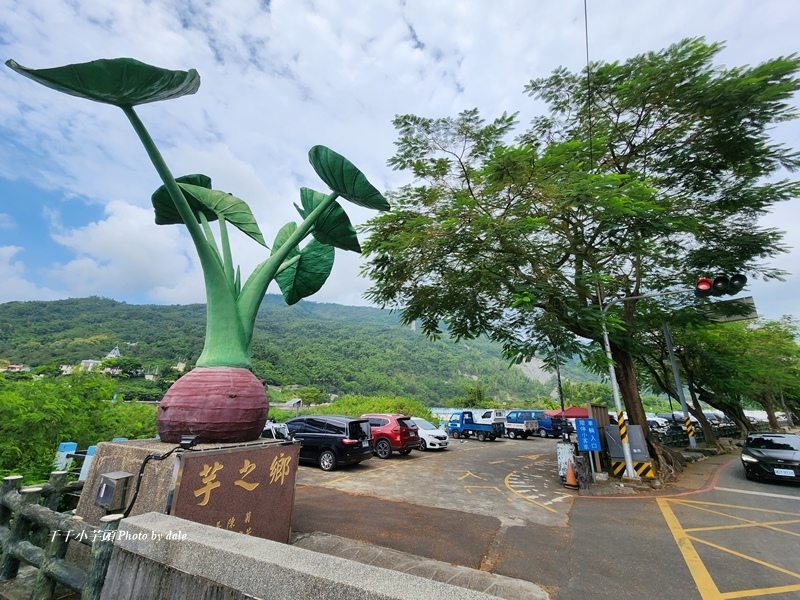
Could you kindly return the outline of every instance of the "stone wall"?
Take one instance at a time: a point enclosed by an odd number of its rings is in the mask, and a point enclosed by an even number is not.
[[[482,593],[382,568],[374,567],[284,544],[212,527],[157,513],[149,513],[122,520],[102,594],[101,600],[247,600],[252,599],[375,600],[488,600],[496,597]]]

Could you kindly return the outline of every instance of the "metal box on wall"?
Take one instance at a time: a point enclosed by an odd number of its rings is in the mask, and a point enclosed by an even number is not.
[[[636,462],[650,461],[650,457],[648,452],[646,440],[642,431],[641,426],[628,424],[628,439],[631,452],[631,458]],[[615,425],[609,425],[604,428],[605,433],[610,455],[612,460],[618,459],[623,461],[625,458],[623,448],[619,432],[619,426]]]

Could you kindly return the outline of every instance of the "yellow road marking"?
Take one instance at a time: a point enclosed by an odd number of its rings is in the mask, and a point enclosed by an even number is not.
[[[700,544],[795,578],[800,579],[800,574],[689,534],[689,533],[730,529],[758,527],[795,536],[800,535],[774,526],[800,523],[800,519],[757,522],[707,507],[725,508],[763,513],[797,516],[797,513],[717,503],[676,499],[657,498],[657,502],[697,586],[703,600],[729,600],[794,592],[800,591],[800,584],[732,591],[723,593],[719,591],[696,550],[694,544]],[[743,522],[730,526],[716,526],[689,528],[683,529],[670,506],[671,502],[676,504]]]
[[[485,480],[485,479],[474,474],[470,471],[467,471],[467,473],[461,477],[458,478],[458,480],[463,480],[470,476],[474,477],[481,480]]]
[[[800,499],[796,496],[792,496],[788,495],[754,491],[748,490],[741,490],[723,487],[716,487],[715,490],[736,493],[741,494],[754,495],[784,499],[796,500]]]
[[[740,598],[773,594],[782,594],[784,593],[800,591],[800,585],[792,585],[790,586],[784,586],[768,588],[745,590],[725,593],[722,597],[726,600]]]
[[[708,502],[680,499],[676,499],[671,502],[688,505],[705,506],[713,506],[723,508],[729,508],[757,512],[763,512],[775,514],[780,514],[784,515],[797,516],[798,512],[790,512],[768,509],[754,508],[745,506]]]
[[[510,485],[509,481],[512,475],[513,475],[517,472],[513,471],[506,476],[504,481],[506,488],[514,494],[531,503],[557,514],[556,510],[529,498],[513,489]]]
[[[800,574],[783,568],[761,560],[751,556],[746,555],[734,550],[729,549],[709,541],[704,540],[693,536],[686,536],[691,540],[743,559],[790,576],[800,579]]]
[[[657,503],[693,578],[703,600],[723,600],[724,596],[720,592],[693,546],[690,538],[683,530],[677,518],[665,498],[657,498]]]
[[[734,520],[743,522],[742,524],[699,528],[688,528],[683,530],[687,532],[720,530],[753,527],[759,527],[795,536],[800,537],[800,534],[787,530],[774,527],[774,525],[793,524],[800,523],[800,519],[795,519],[783,521],[766,522],[747,519],[727,513],[706,508],[702,505],[726,506],[724,507],[763,512],[774,512],[778,514],[785,514],[795,516],[795,513],[786,513],[782,511],[771,511],[767,509],[758,509],[747,507],[734,506],[679,500],[675,500],[674,503],[679,504],[686,505],[697,510],[702,511],[721,516]]]
[[[323,483],[323,485],[327,485],[340,482],[350,478],[350,476],[349,475],[338,478]]]
[[[684,531],[691,532],[718,531],[740,529],[757,527],[761,527],[782,533],[800,537],[800,533],[793,532],[775,527],[777,525],[795,524],[800,523],[800,520],[789,520],[785,521],[763,522],[753,522],[749,521],[745,523],[725,526],[716,526],[688,528]]]
[[[472,493],[471,489],[493,489],[500,493],[502,493],[502,492],[498,487],[494,486],[469,486],[465,485],[464,487],[471,495]]]

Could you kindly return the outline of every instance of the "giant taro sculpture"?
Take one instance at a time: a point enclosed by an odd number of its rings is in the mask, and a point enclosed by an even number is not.
[[[388,202],[351,162],[324,146],[314,146],[308,155],[315,172],[333,191],[327,195],[304,187],[300,190],[302,223],[289,222],[277,233],[268,258],[259,264],[244,284],[231,256],[228,223],[267,248],[263,236],[246,202],[232,195],[212,189],[210,177],[198,174],[174,178],[145,127],[133,108],[138,105],[195,93],[201,84],[197,71],[170,71],[125,58],[69,65],[49,69],[28,69],[11,60],[5,62],[11,69],[43,85],[68,94],[120,107],[129,119],[164,184],[152,195],[156,225],[185,224],[194,243],[204,272],[207,301],[207,325],[204,349],[194,369],[175,382],[159,405],[158,430],[162,442],[179,442],[182,435],[196,435],[198,442],[241,442],[259,438],[267,416],[268,404],[265,388],[250,370],[250,351],[256,314],[270,282],[276,280],[288,305],[317,292],[331,273],[335,248],[360,252],[360,246],[352,224],[337,200],[339,196],[363,207],[388,211]],[[208,223],[217,220],[219,241]],[[301,248],[300,244],[310,235],[314,237]]]

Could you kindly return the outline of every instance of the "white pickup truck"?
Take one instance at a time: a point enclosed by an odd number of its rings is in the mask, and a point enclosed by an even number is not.
[[[525,439],[530,436],[535,436],[538,432],[538,422],[532,410],[513,409],[507,412],[506,417],[505,430],[506,436],[512,439],[519,438]]]

